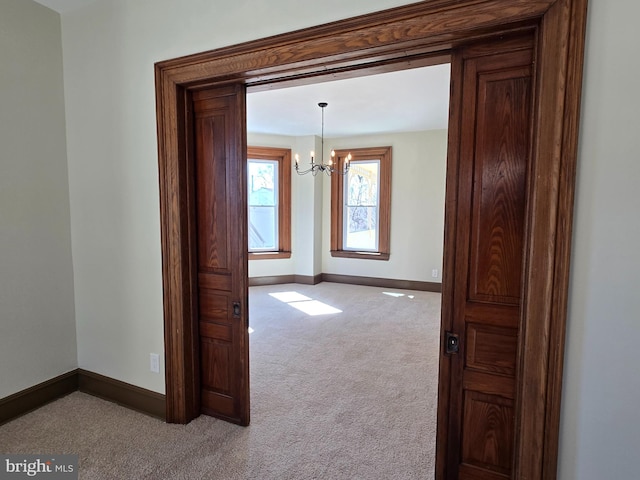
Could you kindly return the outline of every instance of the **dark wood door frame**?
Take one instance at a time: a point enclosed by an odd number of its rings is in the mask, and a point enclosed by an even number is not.
[[[256,90],[277,82],[308,83],[372,72],[389,71],[443,61],[459,45],[520,30],[536,31],[536,70],[532,140],[532,161],[526,218],[525,256],[518,370],[519,385],[516,410],[515,479],[555,479],[558,444],[560,407],[578,129],[587,0],[432,0],[155,64],[156,83],[163,266],[167,416],[168,422],[185,423],[198,416],[197,405],[198,364],[192,353],[198,335],[194,323],[193,217],[190,130],[187,98],[190,90],[216,84],[241,83]],[[452,286],[445,283],[443,287],[443,329],[451,321],[450,298]],[[440,395],[448,395],[448,361],[440,360]],[[445,273],[452,265],[454,244],[445,245]],[[447,189],[456,188],[454,172],[447,172]],[[444,231],[455,232],[451,215]],[[440,446],[445,432],[439,431],[437,441]]]

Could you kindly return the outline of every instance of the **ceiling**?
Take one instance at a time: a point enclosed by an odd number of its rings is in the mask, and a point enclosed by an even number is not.
[[[448,115],[450,72],[450,64],[446,64],[375,75],[247,94],[247,128],[248,132],[299,136],[320,134],[322,113],[319,102],[326,102],[324,133],[326,137],[350,136],[388,132],[401,132],[448,128]]]
[[[446,64],[375,75],[251,93],[247,94],[247,132],[299,136],[321,134],[321,110],[318,106],[318,102],[326,102],[324,134],[328,137],[351,136],[389,132],[401,132],[440,129],[446,129],[448,125],[448,112],[450,73],[450,66]],[[37,2],[62,14],[92,3],[97,0],[36,0]]]

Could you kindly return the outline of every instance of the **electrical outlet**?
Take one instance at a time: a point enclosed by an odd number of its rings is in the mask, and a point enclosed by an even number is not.
[[[438,278],[438,269],[432,269],[432,277],[434,278]]]
[[[150,371],[155,373],[159,373],[159,354],[155,353],[151,353],[150,356]]]

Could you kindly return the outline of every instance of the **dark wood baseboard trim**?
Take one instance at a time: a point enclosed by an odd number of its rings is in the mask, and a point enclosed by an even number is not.
[[[166,419],[166,402],[165,395],[139,387],[95,373],[78,368],[78,389],[82,392],[87,393],[108,400],[126,407],[149,415],[164,420]]]
[[[0,425],[5,423],[69,394],[79,390],[84,393],[90,394],[163,420],[166,419],[165,408],[166,402],[165,395],[82,369],[76,369],[72,371],[21,391],[0,400]]]
[[[332,274],[322,273],[322,281],[337,283],[341,283],[368,286],[399,289],[407,289],[411,290],[435,292],[440,293],[442,288],[441,283],[418,281],[403,280],[372,277],[355,276],[336,274]]]
[[[256,286],[275,285],[289,283],[295,283],[295,275],[282,275],[278,276],[269,276],[253,277],[249,277],[249,286]]]
[[[347,275],[322,273],[314,276],[294,275],[266,276],[249,278],[249,286],[256,286],[277,285],[290,283],[294,283],[310,285],[315,285],[324,281],[328,282],[380,287],[388,288],[435,292],[440,293],[442,288],[442,283],[391,279],[372,277],[353,276]]]
[[[71,393],[78,389],[78,379],[77,370],[72,371],[61,375],[11,395],[0,400],[0,425],[25,414],[55,400]]]
[[[249,277],[249,286],[254,286],[277,285],[290,283],[294,283],[310,285],[316,285],[322,281],[322,273],[314,276],[296,275],[263,276],[259,277]]]
[[[310,285],[314,285],[318,284],[322,282],[322,274],[317,274],[319,275],[311,276],[295,275],[295,283]]]

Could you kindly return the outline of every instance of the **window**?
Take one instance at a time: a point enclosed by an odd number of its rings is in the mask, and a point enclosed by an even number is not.
[[[249,242],[249,260],[260,259],[289,258],[291,254],[291,214],[290,210],[291,196],[290,186],[291,180],[291,151],[287,149],[248,146],[247,151],[247,159]]]
[[[337,169],[341,169],[348,154],[352,155],[349,172],[345,176],[333,174],[331,178],[331,255],[336,257],[362,258],[384,260],[389,260],[390,226],[391,175],[391,147],[378,147],[348,150],[336,150]]]

